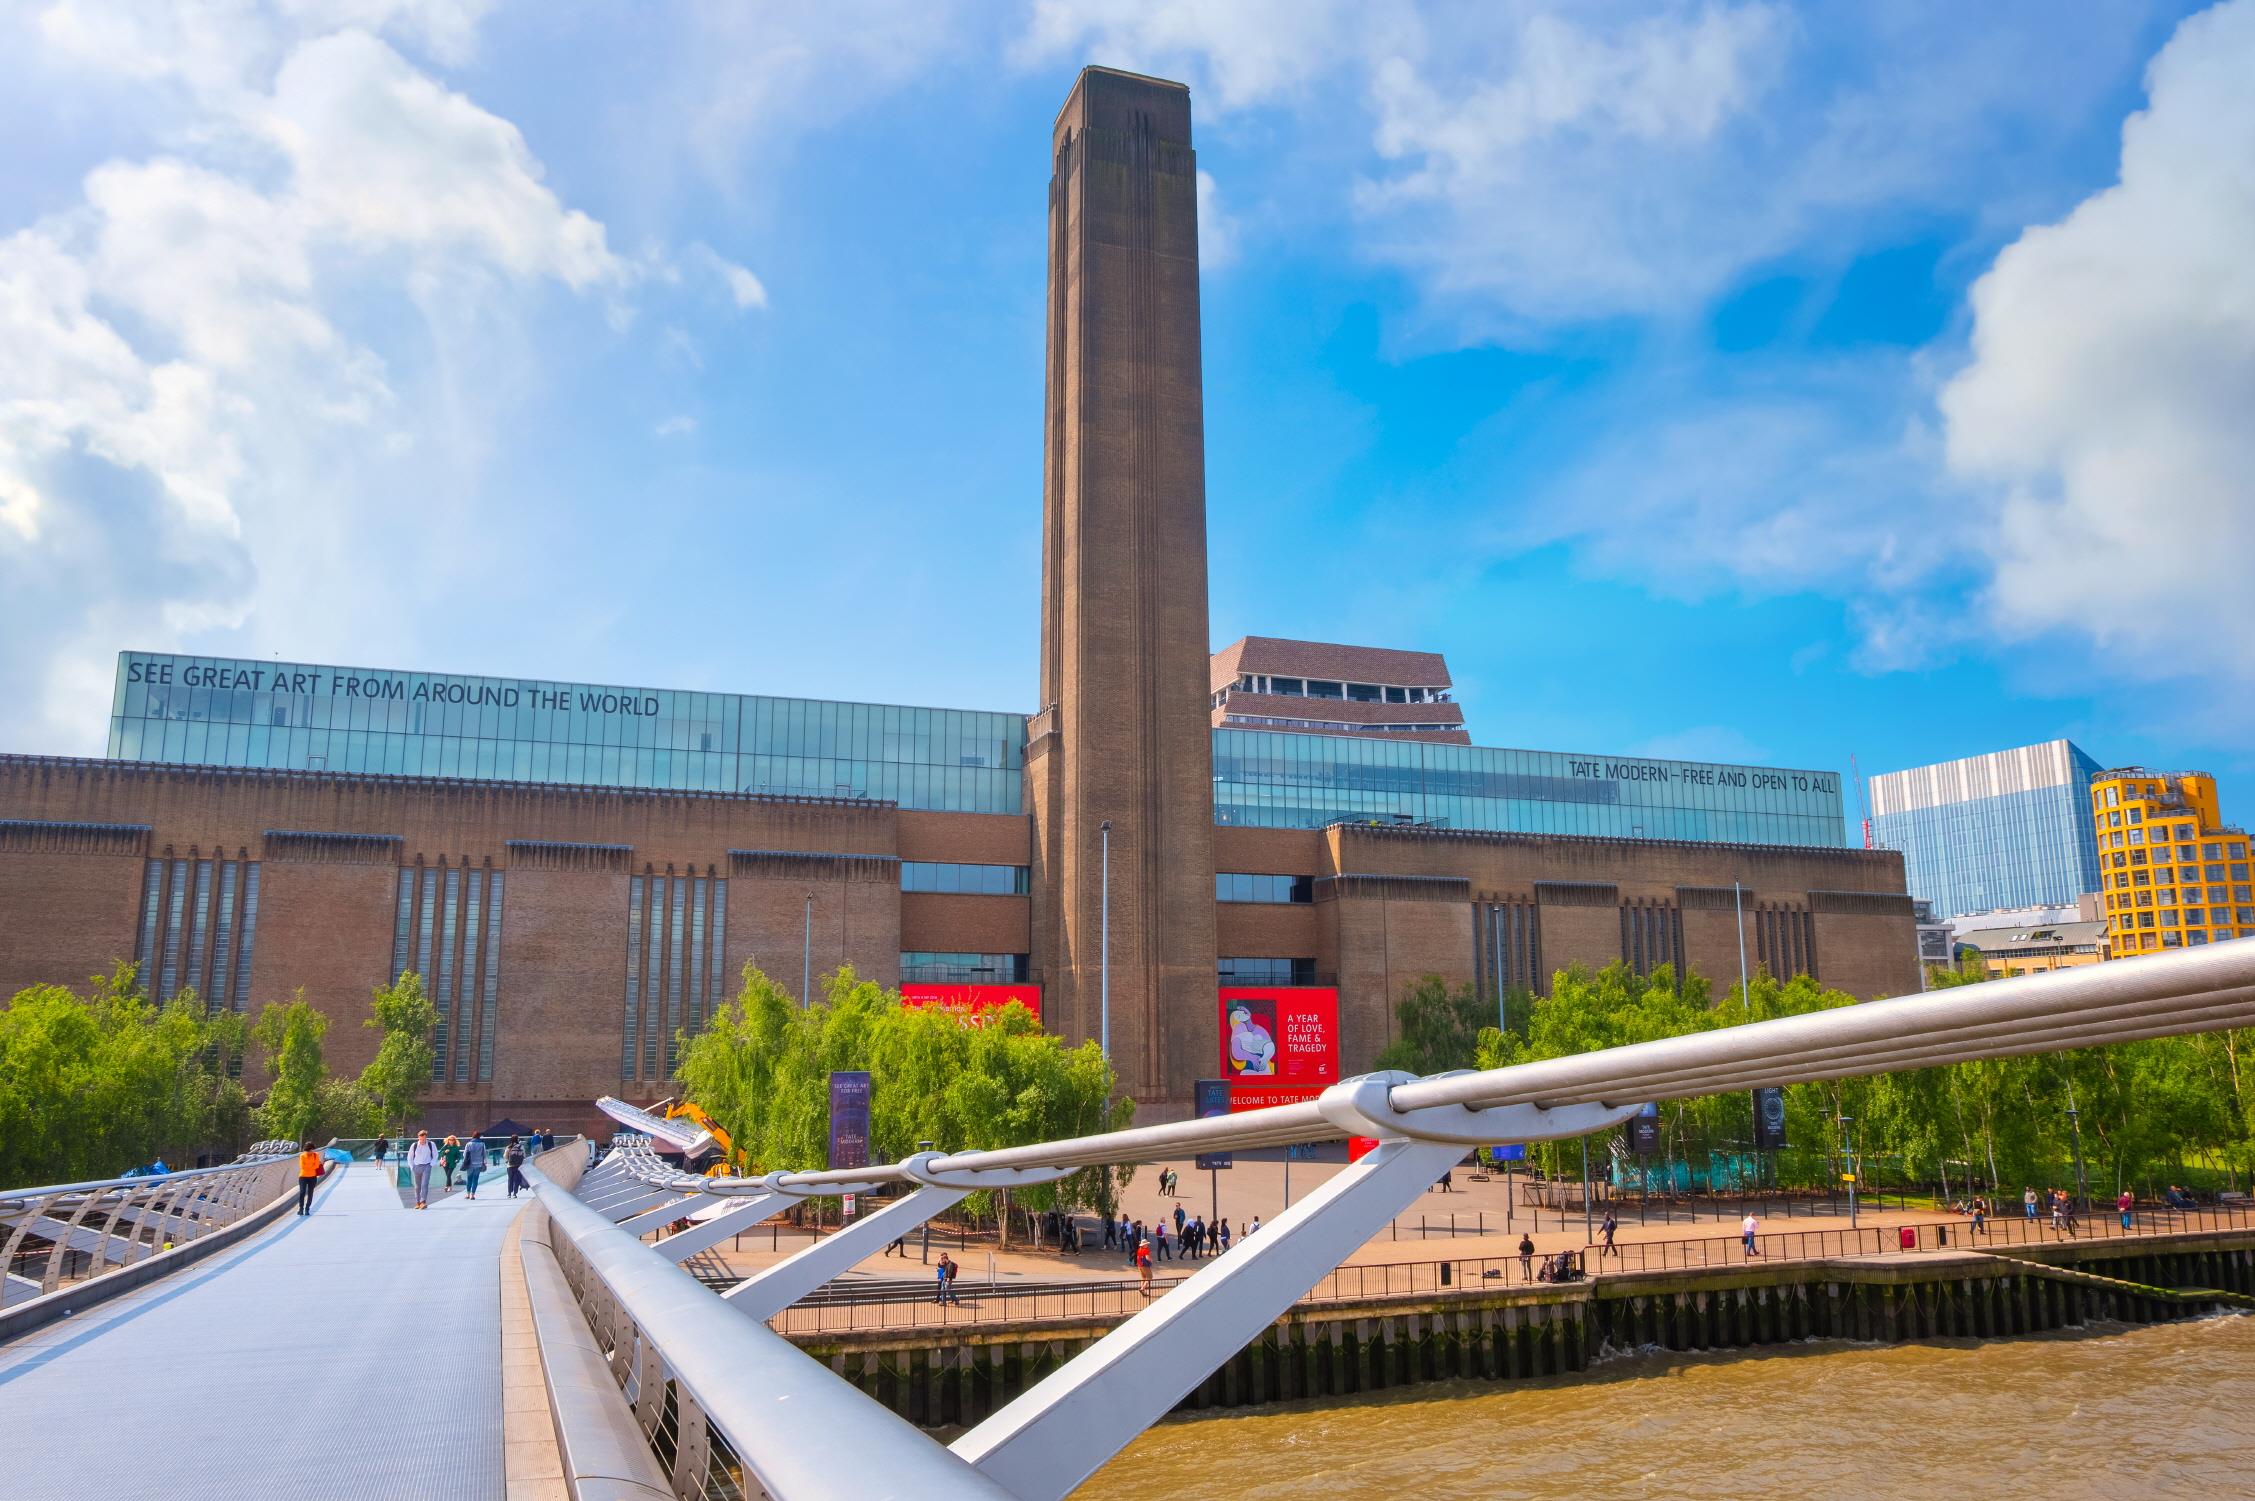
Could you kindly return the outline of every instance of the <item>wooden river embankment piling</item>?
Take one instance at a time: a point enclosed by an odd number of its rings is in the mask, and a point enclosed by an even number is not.
[[[1446,1379],[1513,1381],[1578,1372],[1603,1353],[1655,1348],[1678,1351],[1746,1348],[1819,1339],[1895,1342],[1948,1338],[2001,1338],[2104,1322],[2139,1324],[2194,1317],[2255,1298],[2255,1233],[2245,1230],[2012,1249],[2014,1259],[1972,1252],[1804,1261],[1610,1275],[1574,1284],[1496,1287],[1473,1283],[1460,1291],[1299,1304],[1204,1380],[1178,1410],[1245,1407],[1286,1400],[1346,1396]],[[976,1424],[1114,1328],[1114,1319],[1068,1318],[1000,1325],[877,1329],[792,1335],[793,1342],[908,1420],[931,1427]]]

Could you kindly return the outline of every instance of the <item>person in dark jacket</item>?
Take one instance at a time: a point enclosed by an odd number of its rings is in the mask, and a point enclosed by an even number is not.
[[[482,1138],[472,1136],[464,1146],[462,1164],[466,1181],[466,1197],[473,1202],[476,1198],[480,1179],[488,1165],[488,1151]]]
[[[504,1160],[507,1166],[507,1196],[513,1199],[520,1191],[529,1189],[529,1184],[521,1171],[526,1160],[526,1150],[520,1138],[512,1135],[504,1150]]]

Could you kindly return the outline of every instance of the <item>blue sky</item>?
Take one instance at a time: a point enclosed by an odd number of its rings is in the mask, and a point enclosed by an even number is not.
[[[2255,281],[2255,3],[2038,5],[1496,4],[1266,0],[600,6],[441,0],[213,0],[207,4],[0,3],[0,588],[0,748],[98,752],[114,652],[130,647],[1022,710],[1034,694],[1046,132],[1078,65],[1095,61],[1183,78],[1193,86],[1202,184],[1213,636],[1302,635],[1445,651],[1482,743],[1885,769],[2069,734],[2101,759],[2216,769],[2235,817],[2255,816]]]

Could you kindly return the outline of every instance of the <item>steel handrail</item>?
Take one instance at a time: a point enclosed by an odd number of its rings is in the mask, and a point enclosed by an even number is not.
[[[1398,1113],[1598,1105],[1702,1096],[1765,1084],[1851,1077],[1971,1058],[1999,1057],[2255,1024],[2255,939],[2242,939],[2120,963],[2052,972],[1772,1019],[1569,1057],[1393,1083],[1386,1098]],[[1236,1151],[1341,1138],[1349,1134],[1316,1100],[1234,1116],[1180,1121],[1023,1146],[951,1153],[929,1164],[931,1169],[965,1173],[1147,1162],[1202,1152]],[[680,1185],[685,1193],[743,1193],[761,1184],[803,1194],[918,1181],[900,1165],[768,1174],[764,1179],[701,1179]]]
[[[232,1172],[282,1159],[286,1154],[261,1155],[247,1152],[234,1161],[209,1167],[171,1170],[76,1183],[0,1190],[0,1208],[29,1199],[178,1182]],[[297,1149],[293,1146],[287,1155],[294,1156]]]

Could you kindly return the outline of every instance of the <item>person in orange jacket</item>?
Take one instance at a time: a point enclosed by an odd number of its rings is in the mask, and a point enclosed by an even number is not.
[[[324,1164],[322,1156],[309,1140],[301,1143],[301,1150],[298,1156],[299,1171],[297,1212],[299,1216],[311,1215],[314,1191],[321,1178]]]

